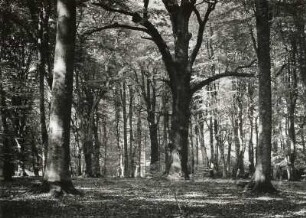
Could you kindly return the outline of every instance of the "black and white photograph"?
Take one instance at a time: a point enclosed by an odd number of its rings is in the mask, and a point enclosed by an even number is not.
[[[306,217],[306,0],[0,0],[0,218],[104,217],[109,218],[233,218],[283,218]]]

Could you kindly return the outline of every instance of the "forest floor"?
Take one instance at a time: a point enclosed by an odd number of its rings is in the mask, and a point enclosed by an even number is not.
[[[269,195],[257,196],[244,191],[234,180],[210,179],[199,181],[187,181],[171,182],[160,179],[122,179],[116,178],[100,179],[78,178],[73,181],[77,189],[83,192],[83,196],[64,196],[58,199],[52,198],[47,194],[34,194],[29,190],[40,181],[36,178],[18,178],[10,183],[1,183],[0,188],[0,218],[13,217],[108,217],[120,217],[124,218],[129,217],[156,217],[160,218],[165,217],[280,217],[306,217],[306,182],[295,182],[279,181],[272,183],[280,192],[275,195]]]

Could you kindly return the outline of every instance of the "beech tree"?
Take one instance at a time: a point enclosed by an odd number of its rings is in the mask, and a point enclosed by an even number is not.
[[[75,40],[76,30],[76,4],[74,0],[57,0],[57,27],[56,42],[54,62],[53,78],[51,104],[50,114],[49,147],[48,151],[46,171],[43,179],[50,188],[50,192],[55,195],[59,195],[64,192],[69,193],[77,193],[72,183],[69,167],[70,161],[70,122],[72,98],[74,59]]]
[[[174,179],[183,174],[186,179],[189,173],[187,168],[188,158],[188,133],[190,114],[190,105],[193,94],[205,86],[220,78],[228,76],[251,76],[248,74],[238,73],[241,67],[231,72],[226,72],[218,74],[203,80],[196,83],[192,82],[192,76],[194,72],[194,65],[203,41],[203,35],[210,16],[217,4],[218,0],[208,1],[186,0],[179,1],[175,0],[163,0],[164,11],[160,15],[164,17],[169,16],[172,29],[172,38],[173,50],[168,44],[156,25],[150,21],[149,10],[149,0],[144,0],[142,14],[137,10],[126,9],[127,7],[123,5],[121,1],[116,1],[111,4],[104,1],[93,2],[93,4],[102,8],[107,11],[120,14],[131,18],[134,25],[129,23],[119,23],[115,22],[108,25],[86,31],[82,34],[89,35],[106,29],[117,28],[125,28],[146,33],[149,37],[147,39],[155,43],[162,57],[169,79],[168,83],[170,87],[172,95],[172,109],[170,138],[169,149],[170,151],[169,164],[167,164],[166,173]],[[197,30],[194,38],[189,27],[194,23],[190,16],[195,15],[195,19],[197,23]],[[190,43],[193,39],[195,43],[194,46]]]
[[[274,192],[275,190],[271,182],[271,149],[272,115],[271,92],[271,74],[270,41],[270,31],[269,4],[267,0],[255,0],[256,13],[257,45],[258,68],[259,72],[259,142],[257,150],[257,157],[255,173],[254,180],[255,178],[255,185],[252,191],[259,192]]]

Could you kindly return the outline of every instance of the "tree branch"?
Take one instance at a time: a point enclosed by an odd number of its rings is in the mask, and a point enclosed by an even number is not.
[[[213,10],[214,10],[217,3],[217,1],[213,1],[215,2],[208,2],[208,6],[205,14],[204,19],[202,19],[200,14],[195,5],[194,4],[193,11],[197,18],[199,25],[199,27],[197,37],[197,41],[195,46],[190,57],[190,62],[192,66],[197,56],[203,41],[203,36],[205,28],[206,25],[209,19],[209,16]]]
[[[235,71],[227,71],[223,73],[215,75],[197,83],[192,84],[191,91],[192,94],[199,90],[205,86],[221,78],[228,77],[254,77],[255,75],[256,74],[244,73],[238,73],[239,70],[251,67],[256,61],[256,60],[257,59],[253,60],[249,63],[245,65],[236,67],[234,70]]]
[[[135,24],[142,26],[146,28],[134,27],[127,25],[122,25],[116,24],[110,25],[106,27],[103,27],[91,32],[97,32],[105,29],[116,28],[124,28],[145,32],[151,36],[152,37],[152,41],[156,44],[161,54],[166,67],[170,78],[174,76],[174,70],[172,69],[174,64],[174,61],[169,49],[165,41],[155,26],[147,19],[143,17],[141,17],[139,13],[125,10],[112,8],[102,3],[92,3],[95,5],[101,7],[105,10],[110,12],[114,12],[130,16]],[[166,2],[177,2],[174,0],[169,0]],[[144,1],[145,5],[143,6],[146,7],[146,2]],[[167,0],[162,0],[165,1]]]
[[[102,27],[98,27],[90,30],[88,30],[80,34],[81,37],[88,36],[93,34],[107,29],[122,28],[133,30],[140,31],[144,32],[149,34],[146,28],[144,28],[122,24],[115,23],[113,24],[107,25]]]
[[[253,77],[256,75],[254,74],[244,73],[230,72],[226,72],[224,73],[218,74],[208,78],[193,85],[192,84],[191,93],[193,94],[197,91],[198,91],[205,86],[206,86],[217,80],[221,78],[228,77]]]
[[[92,4],[96,6],[98,6],[102,8],[107,11],[112,12],[114,12],[130,16],[133,16],[134,14],[134,12],[129,11],[121,9],[112,8],[105,4],[98,2],[93,2]]]
[[[257,60],[258,59],[255,59],[253,60],[249,63],[248,64],[236,67],[234,71],[232,72],[237,72],[239,70],[251,67]]]

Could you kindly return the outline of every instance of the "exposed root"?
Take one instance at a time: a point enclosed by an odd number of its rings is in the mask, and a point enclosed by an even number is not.
[[[245,190],[248,191],[252,192],[251,193],[260,195],[265,194],[277,194],[280,192],[272,185],[271,181],[261,182],[256,182],[253,180],[251,180],[248,185],[247,185]]]
[[[40,185],[36,184],[32,186],[32,192],[35,193],[50,193],[51,197],[59,198],[60,197],[64,195],[83,195],[83,193],[77,190],[73,185],[71,181],[53,182],[43,181]]]

